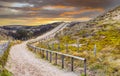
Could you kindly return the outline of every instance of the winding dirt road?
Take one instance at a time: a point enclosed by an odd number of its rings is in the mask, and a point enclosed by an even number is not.
[[[27,41],[25,42],[24,42],[20,44],[12,46],[7,64],[6,63],[6,68],[11,72],[12,72],[14,76],[77,76],[77,75],[71,72],[66,72],[62,70],[61,70],[47,62],[47,61],[40,59],[39,60],[36,56],[35,57],[33,53],[28,50],[26,45]],[[38,40],[39,40],[46,37],[47,36],[52,34],[64,28],[67,25],[64,23],[60,25],[54,29],[47,33],[43,34],[43,35],[38,37],[38,38],[32,40],[32,41],[35,40],[35,41]]]
[[[21,44],[16,45],[11,48],[9,58],[7,63],[6,68],[14,74],[14,76],[78,76],[73,73],[71,72],[66,72],[62,70],[61,70],[47,62],[47,61],[39,59],[31,52],[27,49],[26,44],[26,42],[24,42]]]

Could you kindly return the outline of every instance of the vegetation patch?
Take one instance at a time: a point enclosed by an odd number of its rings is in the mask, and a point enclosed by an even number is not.
[[[10,43],[7,49],[4,53],[0,58],[0,76],[12,76],[12,73],[10,72],[6,69],[4,67],[6,64],[8,57],[10,49],[13,44],[14,43]]]

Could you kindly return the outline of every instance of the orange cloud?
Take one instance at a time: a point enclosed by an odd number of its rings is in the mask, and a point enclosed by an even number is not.
[[[55,5],[57,6],[53,6],[51,7],[58,8],[75,8],[72,6],[67,6],[59,5]]]
[[[91,8],[87,7],[89,8],[85,8],[78,11],[74,11],[66,12],[62,13],[60,16],[66,16],[79,14],[87,12],[97,11],[102,12],[105,10],[102,8]]]
[[[37,11],[43,9],[53,9],[51,10],[58,9],[74,9],[76,7],[70,6],[58,5],[53,5],[55,6],[46,5],[48,6],[38,7],[34,7],[28,8],[33,11]]]
[[[34,16],[38,14],[37,12],[29,12],[28,14],[32,16]]]
[[[47,24],[48,23],[59,22],[64,21],[65,22],[76,21],[80,21],[81,22],[90,20],[92,18],[87,17],[83,17],[81,18],[26,18],[14,19],[10,20],[12,19],[0,19],[0,25],[31,25],[29,26],[33,25],[31,26],[36,25]]]
[[[42,9],[47,10],[74,10],[75,8],[76,7],[70,6],[58,5],[51,6],[49,5],[47,6],[43,6]]]
[[[35,11],[41,10],[41,8],[39,7],[33,7],[31,8],[30,9],[30,10]]]
[[[0,26],[5,25],[11,25],[22,24],[26,23],[26,21],[22,19],[11,19],[3,18],[5,19],[1,18],[0,19]]]

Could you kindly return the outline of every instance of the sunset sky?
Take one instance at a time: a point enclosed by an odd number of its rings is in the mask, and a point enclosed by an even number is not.
[[[103,13],[108,10],[117,6],[120,4],[120,0],[0,0],[0,25],[37,25],[51,23],[61,21],[87,21]]]

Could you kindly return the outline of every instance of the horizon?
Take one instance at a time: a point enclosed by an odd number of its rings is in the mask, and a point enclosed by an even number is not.
[[[113,8],[114,8],[120,4],[120,0],[103,0],[101,1],[97,0],[93,1],[87,0],[59,0],[55,1],[51,0],[47,1],[49,0],[20,0],[22,1],[16,0],[1,0],[0,3],[0,26],[9,25],[22,25],[31,26],[42,25],[57,22],[63,22],[61,21],[67,22],[76,21],[81,22],[88,21],[95,18],[96,17],[100,15]]]
[[[20,23],[16,24],[17,23],[10,24],[0,25],[1,26],[12,26],[13,24],[13,26],[17,25],[24,26],[34,26],[45,25],[54,23],[63,22],[86,22],[92,19],[89,19],[84,21],[81,19],[86,19],[84,18],[80,18],[75,20],[67,19],[65,17],[66,21],[64,21],[60,19],[60,21],[58,18],[58,21],[53,21],[55,20],[51,21],[45,20],[45,23],[41,23],[39,20],[39,22],[35,21],[37,22],[33,22],[33,24],[18,24]],[[3,18],[3,20],[4,20],[4,19]]]

